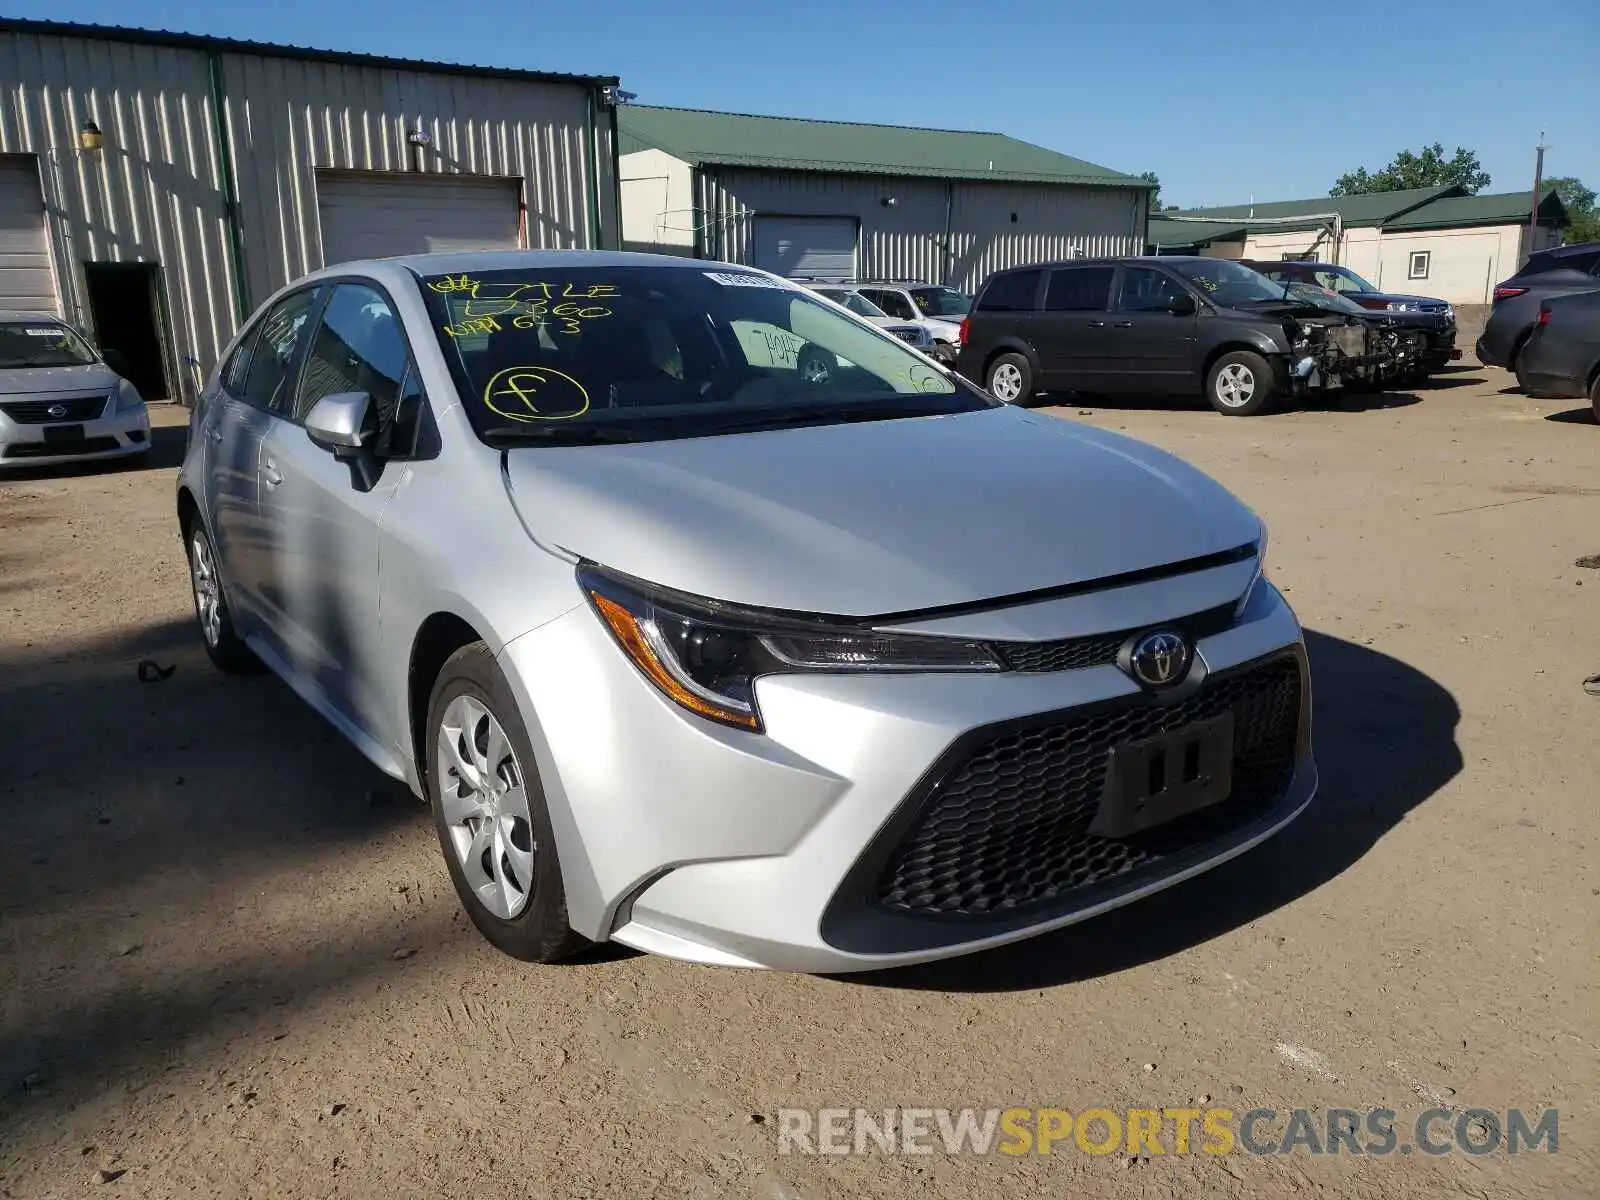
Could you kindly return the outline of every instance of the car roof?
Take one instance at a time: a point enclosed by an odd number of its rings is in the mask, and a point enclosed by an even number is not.
[[[49,321],[72,328],[71,323],[53,314],[30,311],[0,309],[0,321],[11,322],[32,322]]]
[[[579,250],[536,250],[486,251],[480,250],[409,255],[347,262],[324,268],[307,278],[335,274],[382,272],[396,268],[426,275],[539,268],[580,269],[597,267],[674,268],[706,270],[751,270],[739,265],[704,260],[634,252]]]

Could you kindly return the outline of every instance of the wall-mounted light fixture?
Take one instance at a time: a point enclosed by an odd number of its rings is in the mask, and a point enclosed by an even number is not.
[[[430,134],[419,126],[407,132],[406,137],[407,143],[415,147],[424,148],[431,146],[433,140]]]
[[[86,119],[80,127],[78,135],[79,145],[82,150],[90,152],[100,152],[104,145],[104,136],[101,129],[93,119]]]
[[[887,208],[892,208],[898,206],[898,199],[893,196],[887,196],[882,198],[881,205]]]
[[[625,106],[638,98],[636,93],[624,90],[618,85],[608,85],[603,90],[602,95],[605,103],[613,107]]]

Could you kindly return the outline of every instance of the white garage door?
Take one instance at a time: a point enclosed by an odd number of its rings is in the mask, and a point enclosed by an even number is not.
[[[316,176],[325,265],[361,259],[420,253],[486,249],[517,249],[520,245],[519,193],[516,183],[504,180],[401,178],[319,171]]]
[[[754,231],[754,257],[756,266],[783,276],[838,280],[853,278],[856,272],[857,219],[850,217],[770,217],[756,217]]]
[[[50,262],[49,245],[44,222],[44,210],[35,161],[31,158],[0,159],[0,308],[45,313],[60,314]]]

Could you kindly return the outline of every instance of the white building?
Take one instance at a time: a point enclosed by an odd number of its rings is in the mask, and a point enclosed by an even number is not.
[[[1153,253],[1195,253],[1218,257],[1273,260],[1300,259],[1334,262],[1348,267],[1385,291],[1422,294],[1461,304],[1489,304],[1495,283],[1513,274],[1530,253],[1557,244],[1568,217],[1557,194],[1547,190],[1541,201],[1538,229],[1530,241],[1530,192],[1468,195],[1460,187],[1437,187],[1338,197],[1185,210],[1151,218],[1149,237]],[[1278,218],[1271,223],[1254,223],[1263,218]],[[1171,220],[1171,215],[1199,220]]]
[[[279,286],[327,263],[432,249],[615,246],[619,242],[611,78],[467,67],[138,30],[0,18],[0,307],[62,314],[123,355],[129,375],[149,399],[188,396],[247,314]]]
[[[1088,255],[1138,254],[1144,248],[1148,182],[999,134],[832,122],[628,105],[619,111],[621,202],[625,244],[630,248],[751,264],[788,276],[916,279],[973,289],[994,270],[1018,264]]]

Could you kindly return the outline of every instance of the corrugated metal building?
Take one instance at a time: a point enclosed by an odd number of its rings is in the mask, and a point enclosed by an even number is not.
[[[620,241],[612,78],[457,66],[139,30],[0,19],[0,306],[59,312],[123,353],[133,379],[150,398],[189,396],[246,314],[272,291],[311,269],[352,258],[439,249],[615,247]]]
[[[1148,182],[999,134],[817,121],[629,105],[619,111],[623,229],[628,248],[745,262],[789,276],[912,278],[972,289],[994,270],[1023,263],[1088,255],[1138,254],[1144,249]]]

